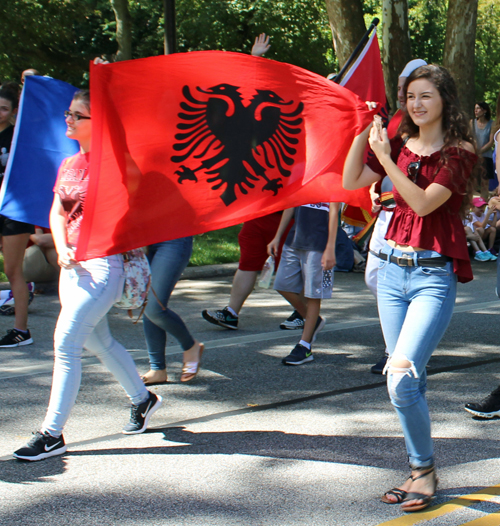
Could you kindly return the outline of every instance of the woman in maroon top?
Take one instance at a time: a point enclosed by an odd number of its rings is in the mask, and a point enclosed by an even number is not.
[[[396,207],[386,237],[387,243],[379,254],[377,297],[383,332],[390,357],[385,369],[389,395],[401,422],[411,469],[410,477],[402,485],[387,492],[381,499],[388,504],[399,503],[404,511],[418,511],[428,506],[437,488],[429,413],[426,401],[426,365],[448,326],[455,302],[457,281],[466,282],[473,278],[461,216],[470,201],[472,186],[471,173],[477,161],[465,115],[460,111],[455,83],[447,70],[434,64],[418,68],[408,77],[404,88],[407,104],[401,130],[406,140],[389,142],[386,130],[379,131],[376,126],[369,127],[355,138],[345,163],[343,179],[345,189],[355,189],[370,185],[386,173],[393,182]],[[367,166],[362,163],[367,137],[377,158]]]

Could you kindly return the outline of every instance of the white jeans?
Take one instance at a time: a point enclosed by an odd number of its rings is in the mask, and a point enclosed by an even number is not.
[[[148,392],[136,369],[134,361],[124,347],[113,338],[110,332],[106,315],[122,292],[124,280],[123,273],[123,262],[121,256],[109,256],[82,262],[73,269],[61,269],[59,289],[61,309],[54,336],[55,357],[51,395],[48,410],[40,431],[47,431],[54,437],[60,436],[74,404],[79,390],[81,379],[81,356],[83,347],[94,353],[122,385],[133,404],[138,405],[147,399]]]

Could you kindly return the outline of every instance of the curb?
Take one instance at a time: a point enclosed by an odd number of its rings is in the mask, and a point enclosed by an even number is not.
[[[208,265],[196,267],[187,267],[184,271],[179,280],[188,280],[205,279],[222,276],[230,276],[234,274],[238,268],[238,262],[234,263],[230,263],[214,265]],[[57,280],[52,282],[36,283],[37,289],[41,289],[44,293],[51,294],[57,294],[58,284]],[[0,290],[8,290],[11,288],[9,282],[0,282]]]
[[[187,267],[181,276],[180,280],[189,280],[204,279],[221,276],[226,276],[233,275],[238,268],[238,262],[234,263],[230,263],[214,265],[208,265],[197,267]]]

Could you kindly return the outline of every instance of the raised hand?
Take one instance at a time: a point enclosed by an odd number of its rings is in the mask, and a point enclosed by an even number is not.
[[[251,53],[254,56],[261,56],[265,54],[269,50],[271,46],[269,43],[270,37],[263,33],[256,37]]]

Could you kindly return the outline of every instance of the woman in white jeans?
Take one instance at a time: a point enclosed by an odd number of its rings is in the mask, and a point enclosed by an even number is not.
[[[65,112],[68,137],[79,141],[80,152],[64,160],[60,168],[54,190],[55,194],[50,216],[50,224],[61,268],[59,289],[60,293],[61,309],[54,336],[55,358],[51,397],[45,420],[28,444],[14,453],[15,458],[34,461],[65,453],[66,447],[62,432],[78,394],[81,378],[81,354],[84,347],[96,355],[106,365],[123,387],[132,403],[130,422],[123,429],[123,434],[135,434],[145,432],[150,417],[161,405],[161,398],[147,390],[136,369],[134,362],[124,347],[113,338],[110,332],[106,315],[122,293],[124,281],[122,255],[116,255],[79,262],[75,261],[74,254],[82,218],[87,190],[90,159],[91,125],[89,91],[83,90],[75,94],[69,111]]]

